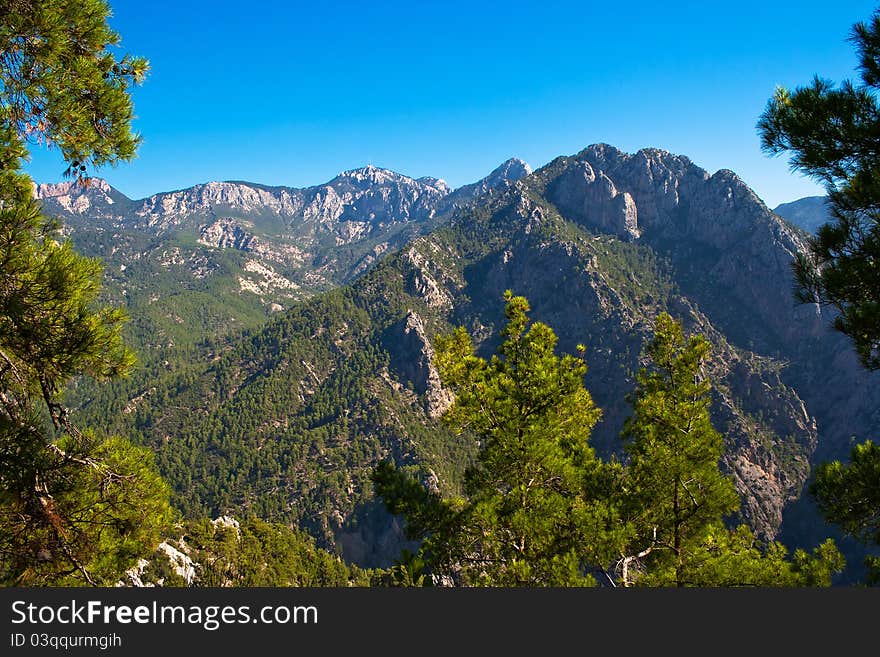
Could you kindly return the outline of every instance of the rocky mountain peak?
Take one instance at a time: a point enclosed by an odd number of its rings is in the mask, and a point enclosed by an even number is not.
[[[382,190],[395,190],[415,200],[418,196],[427,194],[426,198],[440,199],[448,194],[450,190],[445,181],[431,177],[424,177],[417,179],[383,168],[369,164],[360,168],[344,171],[324,186],[331,188],[339,195],[353,194],[358,195],[364,193],[371,195],[378,193]]]
[[[34,185],[35,192],[35,197],[41,199],[73,194],[119,193],[105,179],[95,177],[85,179],[83,182],[75,181],[69,181],[58,183],[50,183]]]
[[[723,195],[730,204],[741,206],[748,206],[763,218],[776,223],[776,218],[752,189],[734,172],[728,169],[720,169],[708,179],[710,188],[721,188]]]
[[[381,185],[399,182],[403,180],[413,180],[406,176],[387,169],[377,167],[371,164],[364,166],[364,167],[348,170],[341,173],[330,183],[346,181],[354,184],[358,187],[372,185]]]
[[[609,144],[600,142],[593,144],[587,146],[575,156],[578,159],[594,159],[613,160],[628,157],[628,155],[619,149]]]
[[[416,179],[416,182],[429,187],[432,187],[446,194],[450,193],[452,190],[446,182],[445,180],[429,176],[424,176]]]
[[[518,158],[509,158],[485,177],[473,183],[462,186],[453,191],[446,200],[449,207],[453,207],[472,200],[490,192],[496,192],[505,190],[518,181],[532,173],[531,169],[527,163]]]
[[[628,177],[643,176],[652,181],[656,179],[663,180],[672,177],[693,177],[706,180],[710,175],[685,156],[675,154],[659,148],[644,148],[632,154],[624,152],[611,145],[601,143],[588,146],[575,156],[575,160],[587,162],[614,178],[614,174],[624,174]]]
[[[607,144],[593,144],[553,168],[547,181],[551,199],[586,225],[624,237],[637,238],[649,231],[679,232],[702,236],[716,247],[724,249],[759,225],[768,227],[779,222],[752,189],[732,170],[722,169],[711,175],[686,157],[656,148],[644,148],[631,155]],[[730,230],[732,221],[737,230]],[[719,231],[721,224],[729,226]]]
[[[82,182],[72,181],[34,185],[33,190],[34,198],[38,199],[73,215],[93,214],[102,215],[106,213],[107,207],[116,204],[126,204],[129,200],[120,192],[114,188],[105,180],[101,178],[93,177]]]
[[[533,169],[524,161],[518,158],[510,158],[504,162],[490,173],[485,179],[490,182],[503,181],[515,182],[531,174]]]
[[[803,198],[790,202],[781,204],[774,208],[774,213],[806,231],[814,234],[821,225],[833,221],[827,196],[812,196]]]

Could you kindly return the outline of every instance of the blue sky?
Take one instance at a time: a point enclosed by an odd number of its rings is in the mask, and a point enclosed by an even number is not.
[[[455,187],[479,179],[508,157],[521,157],[536,169],[558,155],[575,153],[591,143],[606,142],[630,152],[654,146],[685,155],[711,172],[724,167],[735,170],[769,206],[822,191],[815,183],[790,172],[785,158],[769,158],[761,153],[755,124],[776,84],[792,87],[808,83],[815,73],[836,81],[855,75],[855,53],[846,38],[853,23],[868,18],[875,3],[857,1],[625,2],[554,1],[512,2],[300,2],[154,1],[112,0],[112,25],[122,36],[124,49],[149,58],[152,72],[135,94],[136,128],[145,138],[136,160],[97,172],[133,199],[210,180],[245,180],[276,185],[305,186],[323,183],[341,171],[371,163],[415,177],[436,175]],[[58,181],[64,168],[56,153],[35,149],[28,170],[38,182]]]

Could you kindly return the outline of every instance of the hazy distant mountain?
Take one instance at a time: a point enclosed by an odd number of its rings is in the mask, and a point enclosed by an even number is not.
[[[810,233],[815,233],[819,226],[832,221],[827,202],[827,196],[812,196],[802,198],[791,202],[778,205],[773,211],[780,216]]]
[[[362,565],[388,562],[399,548],[400,528],[372,499],[369,472],[384,457],[421,470],[428,482],[453,492],[475,448],[466,436],[454,436],[436,419],[449,402],[431,362],[435,334],[463,324],[488,354],[498,343],[504,289],[529,297],[536,318],[556,329],[562,351],[586,344],[587,385],[604,414],[592,440],[602,455],[620,451],[619,432],[629,410],[626,401],[656,314],[665,309],[713,342],[714,420],[729,444],[724,463],[743,498],[742,516],[764,537],[782,535],[793,544],[813,545],[828,532],[802,497],[812,461],[845,455],[852,437],[870,437],[880,430],[880,379],[861,370],[847,341],[829,329],[829,319],[818,306],[796,305],[791,298],[791,258],[805,247],[802,233],[778,218],[732,171],[705,172],[687,158],[651,148],[630,155],[602,143],[554,161],[513,183],[508,181],[450,213],[438,228],[413,238],[355,276],[348,285],[288,304],[290,309],[236,338],[207,340],[184,362],[169,357],[165,369],[79,400],[88,423],[135,436],[156,449],[161,468],[174,486],[178,505],[193,513],[251,512],[300,525]],[[398,200],[377,169],[345,189],[374,190],[368,201],[348,203],[350,208],[374,207],[373,219],[392,206],[426,222],[434,215],[418,198],[450,197],[436,183]],[[247,235],[220,225],[204,239],[211,243],[250,246]],[[336,236],[342,214],[328,213]],[[352,221],[371,224],[372,218],[350,214]],[[326,259],[340,257],[329,247]]]
[[[454,205],[459,206],[466,202],[493,192],[502,192],[514,183],[532,173],[530,166],[519,158],[511,158],[504,162],[487,176],[479,181],[457,188],[446,200],[446,205]]]

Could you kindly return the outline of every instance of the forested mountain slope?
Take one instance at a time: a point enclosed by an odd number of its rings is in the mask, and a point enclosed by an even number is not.
[[[573,156],[558,158],[536,172],[470,203],[452,204],[443,225],[387,252],[376,262],[345,286],[287,303],[287,308],[241,334],[203,336],[183,358],[171,349],[164,369],[153,378],[120,382],[73,397],[85,422],[132,436],[156,449],[160,467],[175,489],[177,505],[195,515],[244,511],[300,525],[362,566],[387,563],[401,548],[399,527],[372,498],[369,474],[377,462],[389,457],[420,470],[427,484],[454,493],[475,447],[468,435],[456,436],[437,420],[449,401],[431,364],[433,337],[463,324],[488,354],[497,344],[505,289],[528,297],[535,318],[555,328],[563,351],[586,345],[587,385],[604,415],[592,438],[601,455],[619,452],[619,432],[629,409],[626,400],[655,316],[664,309],[713,342],[714,420],[729,445],[724,462],[743,498],[742,516],[765,538],[783,533],[791,543],[809,543],[824,530],[813,512],[797,504],[814,459],[843,455],[851,436],[869,437],[879,426],[876,379],[860,370],[847,345],[816,306],[797,306],[791,299],[790,259],[803,247],[802,235],[779,218],[730,170],[709,175],[686,158],[650,148],[631,155],[596,144]]]

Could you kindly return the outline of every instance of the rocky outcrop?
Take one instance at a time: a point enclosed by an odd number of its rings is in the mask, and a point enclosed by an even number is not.
[[[241,530],[239,521],[233,517],[224,515],[213,520],[212,523],[216,529],[220,529],[231,530],[235,532],[237,537],[241,538]]]
[[[569,168],[547,188],[547,198],[557,206],[564,216],[599,231],[616,235],[625,238],[637,238],[642,234],[639,227],[637,206],[629,192],[619,191],[612,180],[602,171],[596,172],[588,162],[579,162]]]
[[[126,570],[122,579],[116,583],[116,587],[133,587],[137,588],[150,587],[160,587],[165,585],[165,580],[162,576],[155,578],[149,571],[156,562],[163,562],[168,569],[180,578],[185,586],[190,586],[197,582],[197,569],[199,565],[188,555],[188,547],[184,541],[178,540],[176,546],[168,541],[161,542],[158,546],[152,560],[139,559],[136,565]]]
[[[177,227],[190,225],[192,220],[212,219],[224,215],[247,217],[254,215],[281,217],[294,216],[303,206],[302,191],[284,187],[268,187],[242,182],[208,182],[183,190],[156,194],[134,204],[134,211],[124,218],[127,226],[151,230],[160,234]]]
[[[333,219],[340,221],[362,221],[372,226],[381,226],[393,222],[425,220],[435,216],[439,202],[450,192],[444,181],[431,178],[414,179],[369,165],[363,168],[344,172],[328,183],[324,188],[331,188],[341,203],[338,215]]]
[[[220,248],[231,248],[243,251],[253,251],[256,241],[253,235],[245,231],[243,227],[232,219],[217,219],[212,223],[200,226],[198,242],[207,246],[212,246]]]
[[[450,194],[444,202],[445,210],[451,209],[473,200],[487,195],[491,193],[500,193],[510,188],[513,184],[531,174],[532,170],[528,164],[519,158],[511,158],[503,163],[484,178],[474,183],[460,187]]]
[[[181,226],[186,227],[192,219],[214,218],[225,214],[267,222],[279,227],[289,226],[299,230],[311,226],[308,233],[336,232],[345,243],[361,238],[375,227],[383,224],[425,220],[433,216],[438,202],[450,192],[443,181],[425,178],[416,180],[388,170],[368,166],[344,172],[326,184],[308,188],[270,187],[242,182],[210,182],[184,190],[154,195],[137,203],[136,208],[125,220],[130,224],[162,232]],[[362,223],[361,228],[353,230],[346,222]]]
[[[791,293],[791,263],[795,255],[806,247],[804,234],[770,211],[748,186],[733,171],[721,170],[711,175],[686,158],[657,149],[645,149],[630,155],[605,144],[596,144],[571,157],[558,159],[540,171],[547,197],[567,219],[574,221],[597,233],[638,240],[674,262],[683,291],[690,296],[707,296],[700,303],[722,330],[741,346],[769,351],[783,344],[799,343],[805,332],[813,336],[822,334],[824,320],[818,307],[793,303]],[[759,319],[757,330],[744,330],[740,318],[757,310]],[[724,296],[706,291],[726,290]]]
[[[242,275],[238,279],[240,290],[250,292],[257,295],[267,295],[279,291],[296,290],[299,286],[280,274],[268,265],[256,260],[247,260],[244,265]]]
[[[444,388],[433,362],[435,353],[427,334],[423,319],[411,309],[402,321],[391,328],[386,339],[391,357],[391,366],[401,381],[412,383],[413,390],[425,399],[425,409],[429,417],[438,418],[451,404],[453,400],[452,392]]]
[[[427,306],[436,309],[451,309],[453,305],[453,300],[445,285],[442,268],[432,266],[431,260],[418,249],[411,247],[405,251],[403,256],[404,262],[408,265],[405,278],[407,292],[422,299]]]
[[[72,181],[34,185],[34,197],[42,202],[43,206],[51,212],[75,218],[84,217],[94,220],[98,219],[105,222],[117,220],[130,211],[131,201],[101,178],[89,178],[82,182]]]

